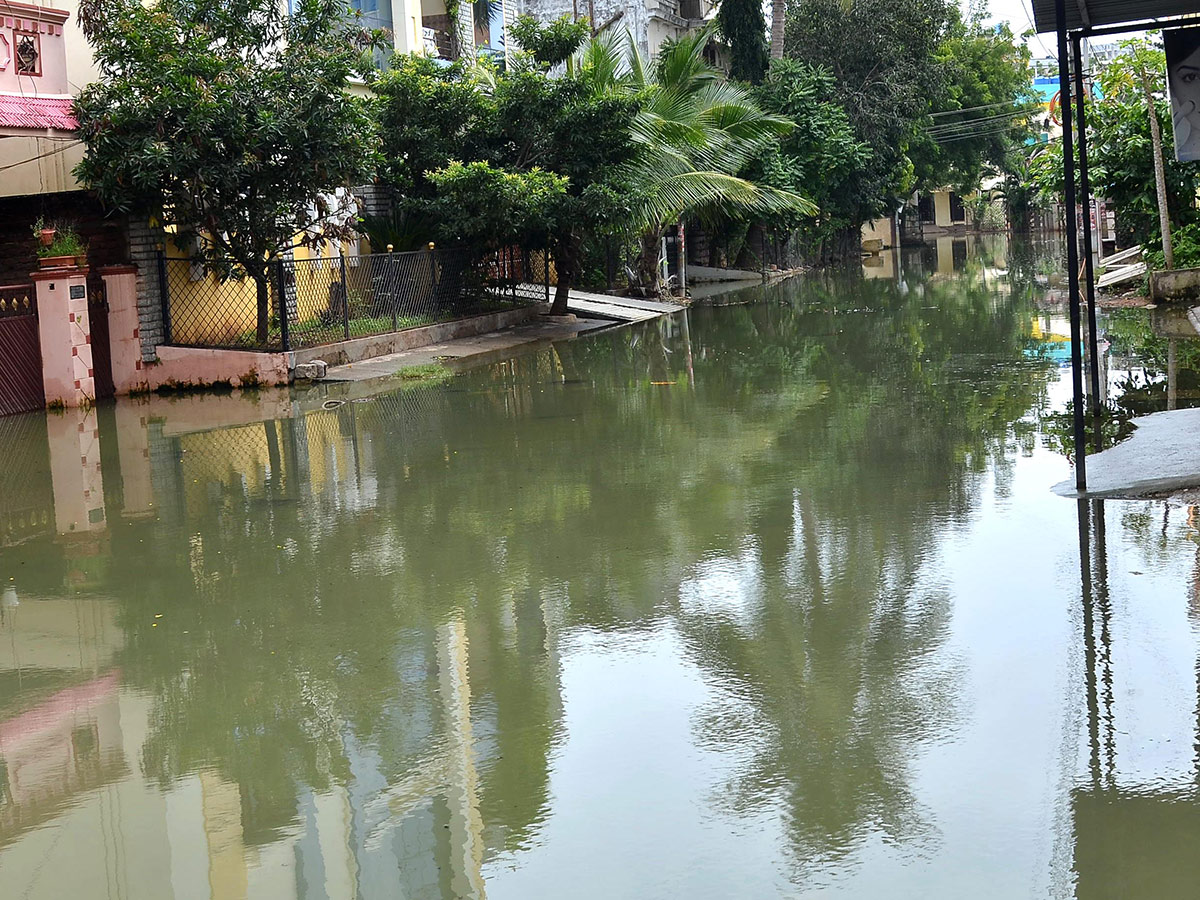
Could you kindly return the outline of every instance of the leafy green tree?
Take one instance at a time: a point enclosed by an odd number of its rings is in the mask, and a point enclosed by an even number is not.
[[[509,35],[535,62],[548,68],[568,62],[590,34],[588,24],[582,21],[573,21],[565,16],[543,25],[530,15],[521,15],[516,18],[509,30]]]
[[[1144,40],[1135,39],[1123,42],[1123,53],[1111,62],[1104,72],[1104,83],[1111,88],[1123,88],[1126,94],[1140,90],[1150,139],[1159,228],[1166,268],[1174,268],[1171,234],[1172,229],[1165,169],[1161,122],[1157,113],[1156,95],[1163,85],[1166,65],[1164,52],[1156,45]]]
[[[1126,240],[1160,246],[1164,232],[1198,221],[1195,199],[1200,183],[1200,162],[1180,162],[1156,149],[1164,130],[1169,132],[1171,114],[1165,95],[1165,61],[1161,48],[1144,40],[1123,42],[1123,52],[1100,73],[1099,83],[1103,101],[1089,103],[1090,143],[1093,185],[1118,209],[1118,225]],[[1153,122],[1148,112],[1152,104],[1156,116]]]
[[[1005,26],[998,29],[984,24],[985,10],[980,6],[965,17],[950,0],[853,0],[792,0],[787,25],[786,56],[818,67],[832,77],[832,94],[820,93],[821,101],[840,106],[866,152],[833,198],[837,208],[823,210],[828,221],[842,223],[838,251],[857,252],[860,223],[893,209],[917,188],[953,186],[961,190],[976,188],[986,166],[1001,167],[1024,127],[1030,92],[1027,52]]]
[[[368,74],[374,36],[357,29],[343,0],[294,0],[290,14],[275,0],[156,0],[88,0],[79,13],[84,30],[93,47],[100,77],[76,99],[80,133],[88,150],[76,173],[109,207],[153,216],[176,229],[176,240],[221,275],[252,278],[257,287],[257,339],[267,340],[269,328],[269,268],[272,260],[292,244],[334,239],[351,234],[354,215],[333,192],[365,180],[371,173],[376,131],[364,102],[348,93],[351,76]]]
[[[790,128],[788,120],[762,112],[744,88],[724,80],[702,57],[710,32],[667,44],[652,66],[642,59],[633,45],[604,35],[577,49],[561,78],[546,72],[564,50],[547,32],[556,28],[526,21],[522,30],[537,54],[532,65],[493,75],[462,67],[436,70],[424,62],[400,64],[378,83],[387,178],[403,203],[431,215],[439,210],[453,240],[479,246],[500,241],[505,218],[541,223],[555,260],[557,283],[553,312],[565,312],[570,288],[583,273],[586,246],[617,231],[642,235],[647,285],[656,283],[658,239],[663,225],[690,216],[812,210],[812,205],[794,193],[757,185],[737,175],[749,157]],[[468,177],[490,180],[486,190],[497,203],[520,201],[524,207],[497,207],[484,211],[461,193],[446,193],[452,185],[465,185]],[[550,173],[561,181],[522,193],[504,189],[504,173]],[[440,126],[438,111],[454,106]],[[454,163],[463,164],[450,179],[445,174]],[[478,221],[468,222],[467,208],[478,212]],[[528,241],[539,237],[526,227]]]
[[[428,175],[437,190],[437,198],[429,209],[440,232],[475,247],[491,247],[518,244],[529,245],[541,240],[554,224],[546,214],[564,201],[568,183],[566,178],[535,167],[527,172],[510,172],[479,161],[466,164],[455,162]]]
[[[957,12],[951,0],[855,0],[795,0],[789,9],[784,55],[820,66],[833,75],[837,100],[845,110],[860,141],[870,148],[871,160],[842,198],[842,213],[855,225],[843,231],[843,243],[856,250],[858,245],[857,224],[877,216],[911,193],[917,179],[909,153],[935,97],[945,88],[945,66],[938,54]]]
[[[757,0],[721,0],[717,10],[716,21],[721,34],[729,45],[730,57],[730,78],[757,85],[765,76],[770,59],[767,38],[767,28],[762,3]]]
[[[482,87],[478,70],[461,61],[448,66],[440,65],[433,59],[414,55],[396,55],[375,84],[375,93],[380,97],[375,106],[383,147],[380,175],[397,196],[411,203],[427,202],[437,194],[427,174],[443,167],[451,160],[469,161],[479,159],[485,154],[479,122],[494,116],[494,104]]]
[[[640,235],[639,269],[642,286],[657,290],[659,245],[664,226],[686,217],[713,226],[734,219],[812,215],[816,208],[791,185],[782,187],[744,177],[747,163],[792,130],[791,120],[761,108],[750,90],[726,79],[704,59],[704,50],[714,31],[710,28],[663,45],[653,62],[644,61],[632,39],[622,43],[604,36],[591,41],[580,56],[580,74],[601,91],[615,91],[640,100],[641,108],[633,123],[633,133],[639,152],[628,169],[632,193],[629,226]]]
[[[570,289],[581,273],[584,241],[629,215],[628,167],[638,152],[631,128],[640,103],[627,92],[612,90],[570,68],[563,78],[551,78],[546,71],[572,42],[576,50],[585,33],[556,23],[542,27],[528,19],[522,32],[541,59],[510,72],[496,74],[462,64],[442,70],[426,62],[402,63],[382,77],[377,85],[386,177],[402,204],[429,214],[443,213],[442,233],[454,241],[478,247],[492,245],[513,235],[508,218],[545,227],[541,240],[553,253],[558,284],[551,312],[565,314]],[[494,200],[513,204],[488,211],[477,220],[449,210],[473,178]],[[513,175],[531,179],[529,192],[510,190]]]
[[[1031,230],[1034,211],[1040,207],[1038,188],[1032,176],[1031,165],[1031,155],[1025,148],[1012,150],[1001,169],[1004,179],[993,193],[1003,199],[1009,226],[1017,233],[1026,234]]]
[[[818,249],[839,232],[858,224],[842,200],[857,189],[859,176],[871,163],[871,148],[859,139],[844,109],[836,99],[835,81],[828,70],[797,60],[779,60],[773,64],[765,81],[754,93],[763,109],[794,122],[794,127],[777,142],[767,146],[751,168],[764,182],[787,190],[802,191],[816,204],[819,211],[812,219],[795,218],[785,224],[802,226],[809,241]]]
[[[929,121],[915,139],[908,155],[913,159],[917,185],[931,190],[949,185],[962,193],[977,189],[985,166],[1003,168],[1014,145],[1020,145],[1028,134],[1030,117],[1036,109],[1028,66],[1029,51],[1016,41],[1008,25],[993,26],[983,21],[986,9],[978,8],[965,20],[955,9],[946,35],[935,56],[945,80],[940,90],[932,92]]]

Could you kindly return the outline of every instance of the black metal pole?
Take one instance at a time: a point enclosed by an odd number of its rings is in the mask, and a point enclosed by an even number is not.
[[[276,260],[275,266],[277,283],[278,311],[280,324],[281,350],[290,351],[290,324],[286,293],[284,261],[280,258]]]
[[[1055,0],[1060,96],[1062,113],[1064,186],[1066,213],[1068,285],[1070,311],[1075,467],[1075,479],[1077,490],[1086,491],[1086,442],[1084,422],[1084,409],[1082,361],[1081,317],[1078,270],[1079,265],[1074,157],[1071,115],[1071,87],[1065,9],[1065,0]]]
[[[1090,385],[1092,401],[1091,410],[1093,421],[1093,448],[1097,453],[1102,449],[1100,421],[1103,401],[1100,389],[1097,325],[1092,230],[1092,207],[1087,150],[1086,113],[1081,47],[1081,38],[1076,34],[1072,40],[1073,57],[1075,72],[1076,128],[1079,150],[1079,185],[1085,209],[1084,218],[1084,263],[1086,287],[1088,324],[1088,356]]]
[[[163,330],[163,343],[169,345],[172,341],[171,314],[169,288],[165,252],[161,249],[157,252],[158,273]]]
[[[350,339],[350,327],[349,300],[346,259],[344,251],[339,249],[343,314],[343,332],[345,341]]]

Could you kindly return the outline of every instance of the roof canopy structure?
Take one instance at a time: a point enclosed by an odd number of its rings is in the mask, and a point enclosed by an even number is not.
[[[1145,22],[1147,28],[1170,24],[1159,20],[1200,15],[1200,3],[1195,0],[1065,0],[1066,31],[1075,31]],[[1055,0],[1031,0],[1035,25],[1038,33],[1051,33],[1057,30],[1055,7]]]

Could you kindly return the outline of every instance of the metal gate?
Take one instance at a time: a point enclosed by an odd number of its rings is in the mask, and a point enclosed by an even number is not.
[[[35,290],[33,284],[0,285],[0,416],[42,408],[45,404]]]
[[[97,399],[112,398],[115,393],[111,363],[111,350],[109,338],[108,304],[103,282],[95,283],[88,282],[88,313],[93,361],[94,386]]]
[[[42,415],[0,416],[0,445],[7,454],[0,470],[0,548],[17,544],[31,537],[55,533],[52,480],[50,468],[46,422]]]

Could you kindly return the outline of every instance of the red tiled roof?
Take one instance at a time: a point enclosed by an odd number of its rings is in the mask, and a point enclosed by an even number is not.
[[[74,131],[79,127],[73,111],[73,99],[69,97],[39,97],[0,93],[0,127],[36,129],[40,130],[51,129]]]

